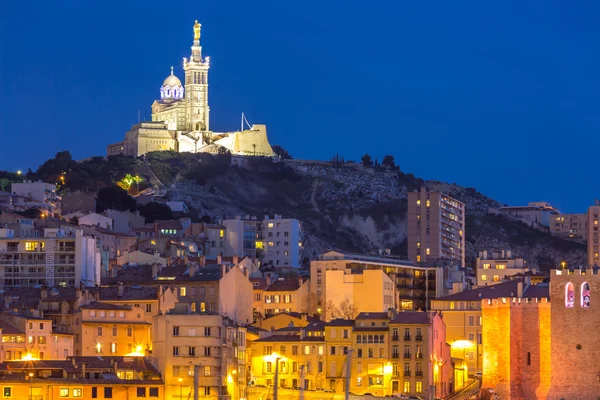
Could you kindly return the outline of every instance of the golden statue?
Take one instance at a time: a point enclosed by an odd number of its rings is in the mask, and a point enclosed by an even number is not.
[[[193,27],[194,33],[194,39],[195,41],[199,41],[200,39],[200,35],[201,23],[200,25],[196,19]]]

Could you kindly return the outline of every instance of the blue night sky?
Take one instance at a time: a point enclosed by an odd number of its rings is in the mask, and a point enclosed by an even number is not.
[[[339,0],[301,1],[41,1],[4,1],[0,24],[0,135],[2,146],[0,168],[11,170],[34,168],[60,150],[69,149],[77,159],[105,154],[106,144],[120,141],[141,112],[142,118],[150,119],[150,106],[172,64],[182,80],[182,57],[189,57],[194,19],[202,23],[203,54],[211,57],[209,100],[212,131],[238,130],[242,110],[251,123],[267,123],[270,141],[289,150],[296,159],[328,159],[337,153],[357,161],[366,152],[381,159],[384,154],[393,154],[403,170],[428,179],[442,180],[472,187],[502,202],[518,206],[529,201],[547,201],[567,212],[583,212],[599,195],[596,184],[600,120],[600,26],[598,22],[600,3],[561,1],[370,1]]]

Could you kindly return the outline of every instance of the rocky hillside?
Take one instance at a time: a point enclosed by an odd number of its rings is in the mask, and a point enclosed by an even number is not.
[[[428,188],[442,191],[465,203],[467,208],[467,265],[474,265],[478,251],[486,249],[509,248],[516,254],[523,256],[529,263],[547,269],[565,260],[571,265],[584,265],[586,258],[585,246],[579,243],[556,238],[518,222],[488,213],[488,209],[499,207],[499,203],[472,189],[452,184],[423,180],[397,170],[382,167],[364,168],[360,165],[319,162],[304,162],[288,160],[284,164],[263,159],[255,160],[244,167],[222,165],[218,171],[204,159],[194,171],[181,174],[155,172],[171,181],[167,197],[184,201],[200,215],[208,215],[215,219],[243,214],[251,215],[278,214],[298,218],[304,222],[306,255],[312,258],[327,249],[335,248],[348,251],[371,252],[389,248],[393,254],[406,255],[406,229],[407,193],[425,184]]]
[[[279,214],[304,221],[306,256],[312,258],[330,248],[359,252],[373,252],[388,248],[396,255],[406,255],[406,230],[407,192],[417,189],[425,184],[428,188],[441,191],[465,203],[467,210],[467,265],[472,266],[479,250],[510,248],[515,254],[523,256],[530,264],[545,269],[557,266],[562,259],[574,266],[586,265],[586,250],[583,244],[556,238],[513,220],[488,213],[489,208],[498,208],[498,203],[473,189],[440,182],[424,181],[393,166],[364,168],[357,164],[338,162],[306,162],[290,160],[277,162],[264,158],[245,159],[243,168],[232,163],[231,155],[225,153],[216,155],[164,152],[151,153],[142,158],[118,156],[109,158],[95,157],[78,162],[72,160],[69,152],[59,152],[55,158],[47,161],[36,172],[28,171],[27,178],[61,183],[59,178],[66,175],[66,183],[61,189],[73,191],[82,190],[97,192],[100,188],[113,186],[127,174],[136,174],[145,178],[140,188],[154,185],[168,199],[185,201],[190,207],[192,217],[216,220],[237,215],[252,215]],[[18,179],[9,175],[5,180]]]

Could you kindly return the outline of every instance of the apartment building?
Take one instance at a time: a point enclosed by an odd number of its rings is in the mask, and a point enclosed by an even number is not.
[[[587,214],[561,214],[557,215],[553,215],[550,219],[549,230],[551,234],[562,237],[587,239],[588,235],[588,218]]]
[[[0,289],[13,286],[28,287],[39,285],[67,287],[78,285],[82,282],[87,285],[93,286],[100,283],[100,254],[95,238],[84,235],[81,229],[69,231],[63,229],[49,228],[44,228],[42,236],[34,238],[22,238],[16,237],[13,229],[1,228],[0,233]]]
[[[526,266],[526,261],[521,257],[514,256],[511,250],[499,250],[489,251],[485,250],[480,252],[476,262],[477,286],[483,286],[498,283],[509,277],[520,274],[523,274],[531,270]]]
[[[407,239],[408,243],[408,255],[410,260],[419,264],[431,263],[441,259],[456,261],[462,268],[465,264],[465,204],[443,193],[426,190],[424,186],[419,191],[408,193]]]
[[[272,279],[269,274],[266,278],[250,278],[253,288],[253,311],[255,316],[259,314],[264,317],[269,317],[282,312],[304,313],[308,313],[309,289],[309,280],[302,278],[282,278]]]
[[[303,243],[302,225],[299,220],[282,218],[280,214],[273,217],[265,216],[263,220],[248,216],[243,217],[239,216],[234,219],[223,220],[222,223],[225,228],[225,256],[245,256],[260,260],[261,265],[266,266],[283,267],[283,266],[299,268],[301,266]]]
[[[9,312],[4,312],[0,314],[0,327],[2,339],[0,345],[0,355],[1,361],[24,360],[66,360],[68,356],[73,356],[73,336],[65,333],[52,331],[52,319]]]
[[[60,215],[61,212],[60,207],[60,202],[61,198],[57,195],[56,190],[57,189],[56,185],[47,183],[40,181],[35,182],[27,180],[21,183],[11,183],[11,193],[29,198],[35,201],[38,207],[46,211],[48,215],[53,216],[56,214]]]
[[[318,260],[311,261],[310,300],[310,311],[320,313],[327,304],[329,295],[327,288],[333,288],[332,296],[339,292],[335,288],[335,282],[329,285],[327,271],[343,271],[350,274],[359,274],[364,271],[375,270],[383,271],[395,284],[396,297],[394,301],[398,309],[407,311],[416,310],[427,310],[431,299],[443,296],[444,292],[444,272],[442,268],[430,266],[418,266],[409,261],[389,256],[375,256],[330,251],[321,255]],[[356,291],[353,300],[367,304],[371,299],[360,299],[364,297],[370,297],[373,293]],[[383,286],[381,296],[389,295]],[[386,281],[382,277],[382,282]],[[386,298],[382,297],[382,301]]]
[[[4,362],[0,363],[0,388],[3,398],[39,400],[70,398],[91,399],[133,399],[138,398],[165,399],[165,386],[159,374],[149,361],[141,357],[70,357],[67,361],[49,360],[36,360]]]
[[[228,398],[235,400],[246,398],[246,328],[237,326],[230,320],[214,313],[189,314],[172,311],[165,314],[155,316],[153,324],[153,361],[164,378],[166,386],[166,398],[194,398],[194,387],[198,388],[199,397],[206,400]]]
[[[550,203],[544,202],[529,202],[527,206],[508,206],[500,207],[499,210],[502,213],[521,220],[528,225],[535,227],[549,227],[554,217],[560,214],[560,211],[553,207]]]
[[[293,388],[316,389],[340,394],[344,393],[347,377],[348,356],[350,358],[351,374],[350,391],[358,395],[369,393],[378,396],[389,396],[394,393],[402,393],[430,398],[445,398],[452,392],[452,370],[449,347],[445,342],[445,326],[441,316],[436,313],[418,312],[360,313],[355,320],[333,320],[321,326],[318,332],[309,332],[309,326],[293,330],[285,328],[269,333],[251,343],[252,360],[251,379],[255,387],[251,395],[258,396],[263,395],[261,385],[278,385],[281,396],[295,395]],[[274,382],[276,372],[278,381]]]
[[[595,205],[588,208],[587,219],[588,217],[588,237],[587,241],[588,255],[588,266],[600,266],[600,233],[599,229],[600,225],[600,201],[596,199]]]

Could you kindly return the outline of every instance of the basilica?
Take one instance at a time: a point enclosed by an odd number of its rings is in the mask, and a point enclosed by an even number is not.
[[[208,74],[210,58],[202,56],[202,48],[200,44],[200,33],[201,25],[196,21],[193,27],[194,37],[190,58],[184,58],[183,65],[185,76],[185,86],[175,74],[171,66],[171,74],[164,80],[160,90],[160,99],[155,100],[152,105],[152,120],[136,124],[126,133],[124,141],[108,145],[107,155],[122,155],[140,156],[149,152],[170,150],[180,152],[218,152],[220,148],[225,148],[235,155],[262,156],[270,156],[274,154],[268,140],[265,125],[252,125],[249,129],[235,132],[219,133],[210,131],[210,109],[208,103]]]

